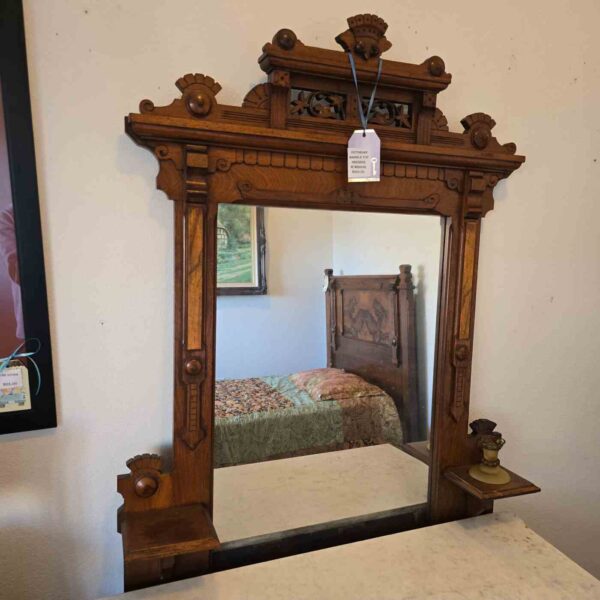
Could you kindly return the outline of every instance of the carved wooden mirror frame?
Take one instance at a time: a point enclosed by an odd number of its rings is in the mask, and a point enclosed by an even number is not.
[[[384,36],[387,25],[375,15],[359,15],[348,19],[349,29],[336,38],[344,52],[305,46],[290,29],[282,29],[264,46],[258,63],[269,79],[250,90],[240,107],[219,104],[216,97],[221,87],[211,76],[187,74],[175,83],[183,95],[168,106],[156,108],[150,100],[140,102],[140,111],[125,118],[126,131],[137,143],[153,151],[160,164],[157,185],[175,204],[175,237],[174,427],[172,469],[165,472],[157,455],[139,455],[126,463],[132,473],[118,477],[118,490],[125,498],[118,517],[124,545],[126,589],[209,571],[209,555],[220,544],[211,522],[213,499],[213,405],[215,364],[216,262],[216,220],[218,203],[233,202],[244,204],[435,215],[442,218],[443,229],[427,523],[457,519],[491,509],[491,500],[472,497],[445,476],[446,468],[478,461],[472,437],[467,434],[478,254],[481,220],[493,206],[493,188],[524,162],[513,143],[501,145],[492,134],[494,119],[480,112],[463,118],[463,133],[450,133],[445,117],[437,107],[437,95],[452,82],[443,60],[436,55],[417,65],[385,60],[371,123],[382,140],[382,175],[380,183],[346,183],[346,146],[351,132],[359,126],[354,87],[347,52],[354,53],[359,82],[370,89],[376,78],[379,55],[392,46]]]

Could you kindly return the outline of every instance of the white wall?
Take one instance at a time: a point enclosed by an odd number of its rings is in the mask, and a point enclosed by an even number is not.
[[[441,232],[441,223],[439,219],[425,216],[338,212],[333,215],[333,263],[335,272],[347,275],[398,274],[400,264],[410,264],[412,268],[416,308],[419,394],[419,402],[422,412],[420,417],[423,423],[430,423],[438,293]]]
[[[172,204],[153,188],[157,165],[151,154],[135,146],[123,133],[123,114],[135,110],[143,97],[165,105],[178,94],[173,82],[185,72],[203,72],[215,76],[223,86],[219,102],[239,104],[252,84],[264,80],[255,61],[263,44],[281,27],[292,27],[304,42],[334,48],[334,36],[345,29],[344,17],[365,10],[363,1],[325,3],[307,0],[299,12],[295,5],[266,0],[206,2],[191,0],[25,0],[27,36],[58,397],[59,427],[53,431],[3,436],[0,440],[0,547],[1,597],[10,599],[85,600],[121,590],[120,538],[115,531],[115,511],[121,500],[115,491],[115,474],[125,471],[124,460],[137,452],[157,450],[169,442],[171,425]],[[499,188],[497,208],[485,219],[481,252],[471,416],[495,418],[509,442],[503,453],[506,464],[542,485],[543,494],[498,504],[498,508],[518,510],[532,527],[599,576],[600,490],[597,479],[600,368],[600,225],[600,153],[597,118],[600,95],[600,38],[597,34],[600,5],[596,0],[483,3],[474,0],[380,1],[374,9],[389,22],[390,59],[419,62],[435,53],[443,56],[454,80],[439,102],[455,131],[461,117],[483,109],[499,122],[495,130],[501,142],[515,141],[529,161]]]
[[[265,227],[267,243],[267,275],[268,295],[252,296],[220,296],[217,301],[217,340],[216,367],[218,379],[226,379],[284,374],[326,366],[325,307],[323,288],[323,271],[332,265],[332,213],[328,211],[265,208]]]

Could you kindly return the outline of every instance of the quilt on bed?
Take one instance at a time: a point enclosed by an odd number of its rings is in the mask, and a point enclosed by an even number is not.
[[[402,427],[394,402],[384,391],[368,397],[348,398],[336,400],[314,400],[309,393],[294,382],[294,376],[272,376],[256,378],[217,381],[215,393],[215,466],[220,467],[384,443],[391,443],[398,446],[402,443]]]

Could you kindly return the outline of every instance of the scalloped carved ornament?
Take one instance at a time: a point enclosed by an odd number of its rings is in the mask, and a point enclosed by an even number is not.
[[[174,116],[182,116],[205,117],[211,113],[217,104],[216,100],[216,96],[221,89],[221,85],[211,77],[201,74],[193,74],[189,73],[178,79],[175,84],[182,93],[182,98],[174,100],[171,105],[164,107],[156,107],[151,100],[145,99],[141,101],[139,107],[142,114],[154,113],[159,114],[166,114]],[[180,107],[185,107],[185,111]]]
[[[268,110],[269,106],[271,93],[270,92],[270,85],[266,83],[255,85],[249,92],[248,92],[244,98],[242,105],[243,108],[252,108],[264,110]]]
[[[177,80],[176,84],[184,96],[182,98],[189,113],[195,116],[205,116],[209,114],[216,102],[215,97],[221,89],[220,84],[215,81],[212,77],[199,74],[188,74]]]
[[[336,42],[340,44],[346,52],[351,52],[356,55],[365,60],[372,58],[377,58],[384,52],[391,48],[392,44],[386,39],[385,34],[388,27],[387,23],[382,19],[376,15],[370,14],[359,14],[347,19],[349,29],[335,37]]]
[[[475,113],[462,119],[461,122],[465,130],[470,136],[471,142],[474,147],[480,150],[486,149],[492,138],[491,131],[496,124],[496,122],[488,115],[484,113]]]
[[[130,470],[132,475],[135,494],[141,498],[148,498],[154,495],[159,488],[162,470],[162,461],[161,457],[155,454],[144,454],[137,455],[127,461],[126,465]]]
[[[491,132],[496,124],[495,120],[489,115],[480,112],[469,115],[463,118],[461,122],[464,128],[464,134],[469,136],[471,145],[476,149],[481,151],[486,150],[497,150],[511,154],[515,154],[517,149],[515,143],[508,143],[501,146],[493,136]]]
[[[433,116],[432,123],[432,129],[440,131],[449,131],[449,128],[447,119],[443,113],[439,108],[436,108]]]
[[[157,188],[163,191],[170,200],[180,200],[184,198],[185,187],[182,175],[184,166],[183,163],[183,150],[180,144],[162,144],[156,145],[153,149],[155,155],[159,162],[159,172],[156,179]]]

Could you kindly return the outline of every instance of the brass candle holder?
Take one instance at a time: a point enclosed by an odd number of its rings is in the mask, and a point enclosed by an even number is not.
[[[509,483],[511,479],[510,474],[500,466],[500,461],[498,458],[498,453],[505,443],[500,432],[493,431],[497,424],[486,419],[479,419],[470,424],[474,435],[478,436],[477,443],[478,447],[482,449],[483,454],[481,463],[470,467],[469,472],[469,476],[476,480],[489,484],[496,485],[503,485]]]

